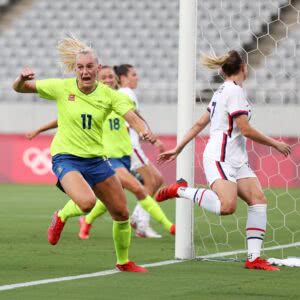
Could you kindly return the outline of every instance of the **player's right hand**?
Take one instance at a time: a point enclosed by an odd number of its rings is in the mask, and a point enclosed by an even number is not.
[[[30,131],[32,132],[27,132],[25,135],[25,136],[27,139],[32,140],[34,138],[38,135],[38,131]]]
[[[283,154],[287,157],[291,152],[291,146],[288,144],[287,143],[278,141],[275,147],[279,152]]]
[[[32,80],[35,78],[35,74],[33,70],[31,68],[27,67],[26,67],[21,71],[20,76],[21,80],[25,81]]]

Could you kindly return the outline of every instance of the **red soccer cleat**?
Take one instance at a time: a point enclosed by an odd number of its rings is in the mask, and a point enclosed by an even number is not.
[[[62,222],[62,221],[58,215],[58,211],[56,211],[53,216],[51,223],[48,229],[48,240],[50,244],[55,245],[56,245],[60,238],[60,236],[65,224],[65,222]]]
[[[149,271],[145,268],[141,267],[137,265],[133,262],[131,261],[126,262],[128,263],[122,264],[117,264],[116,267],[119,271],[124,272],[139,272],[144,273],[142,272],[147,272]]]
[[[187,181],[181,178],[182,179],[177,180],[176,183],[172,184],[169,185],[160,189],[155,197],[157,202],[161,202],[171,198],[175,198],[178,197],[177,190],[181,187],[187,187],[188,185]]]
[[[170,234],[175,235],[176,233],[176,225],[175,224],[171,224],[173,225],[170,227],[170,231],[169,229]]]
[[[79,231],[78,235],[80,239],[89,239],[89,232],[92,226],[92,224],[89,224],[85,222],[85,218],[84,217],[80,217],[79,220],[80,227],[80,231]]]
[[[276,267],[275,267],[268,263],[265,259],[261,259],[260,256],[253,261],[251,262],[247,259],[245,263],[245,268],[250,269],[256,269],[270,271],[280,271],[280,269]]]

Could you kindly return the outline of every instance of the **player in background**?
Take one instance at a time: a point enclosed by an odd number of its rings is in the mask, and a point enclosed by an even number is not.
[[[163,177],[159,171],[149,160],[142,149],[140,143],[140,139],[136,131],[131,126],[129,129],[131,141],[133,146],[133,152],[131,158],[131,169],[141,174],[144,181],[144,185],[147,190],[149,195],[154,195],[163,183]],[[119,79],[119,84],[120,86],[119,91],[129,96],[135,104],[136,108],[136,113],[143,119],[139,112],[139,106],[137,97],[134,91],[137,87],[138,83],[138,76],[134,67],[129,64],[122,64],[114,67],[115,72]],[[153,231],[150,226],[150,215],[145,211],[141,205],[137,204],[131,217],[131,224],[136,230],[137,235],[146,236]],[[158,138],[154,145],[158,148],[160,153],[165,150],[164,146]]]
[[[112,166],[121,182],[122,186],[133,193],[144,208],[149,211],[152,217],[160,223],[166,230],[172,234],[175,234],[175,225],[169,221],[157,203],[152,197],[148,195],[146,190],[142,184],[130,173],[130,157],[132,153],[132,147],[126,124],[124,118],[114,112],[112,112],[106,119],[103,126],[103,143],[106,155],[107,155]],[[79,237],[82,239],[88,239],[91,226],[96,218],[104,214],[107,210],[104,204],[99,200],[97,200],[96,204],[92,210],[84,217],[80,217],[80,226]],[[112,68],[108,66],[102,66],[98,77],[100,81],[114,89],[117,89],[117,84],[116,77]],[[26,134],[27,138],[32,139],[40,133],[53,128],[57,128],[57,120],[54,120],[38,129]],[[79,215],[69,209],[69,204],[67,203],[65,207],[61,211],[65,218],[66,219]],[[147,231],[147,237],[155,238],[159,237],[155,232]]]
[[[104,155],[105,154],[102,142],[103,121],[112,110],[124,117],[128,123],[136,129],[142,138],[154,142],[155,140],[151,132],[146,125],[134,112],[134,107],[128,98],[97,81],[98,72],[102,68],[94,49],[72,36],[63,39],[58,45],[58,51],[61,63],[65,66],[66,71],[75,72],[76,78],[36,80],[33,69],[27,67],[23,69],[13,84],[14,90],[21,93],[37,93],[42,98],[56,101],[58,110],[58,130],[51,144],[51,150],[53,170],[64,190],[73,201],[69,202],[70,209],[76,211],[81,215],[95,207],[96,197],[101,198],[113,218],[113,237],[117,259],[116,267],[121,271],[138,272],[148,271],[128,259],[128,253],[131,237],[131,228],[129,222],[129,216],[124,192],[120,182]],[[48,235],[53,245],[57,243],[66,221],[63,214],[59,211],[54,213],[53,219],[48,231]]]
[[[236,210],[238,196],[248,204],[248,215],[246,229],[246,233],[248,252],[248,257],[244,266],[249,269],[258,269],[274,271],[279,270],[260,257],[262,244],[266,230],[267,218],[267,202],[258,180],[248,163],[248,155],[246,149],[246,137],[263,145],[271,146],[286,156],[290,154],[291,148],[288,144],[276,140],[265,135],[254,128],[249,123],[251,112],[251,108],[247,100],[245,92],[242,86],[247,76],[247,66],[237,51],[232,50],[223,56],[219,57],[204,56],[202,63],[207,67],[213,69],[221,68],[225,81],[214,94],[208,106],[207,110],[187,133],[174,149],[159,155],[159,162],[170,161],[174,160],[188,143],[194,138],[210,123],[210,137],[203,154],[203,164],[206,177],[211,189],[187,187],[187,182],[182,179],[160,190],[156,197],[158,202],[175,197],[181,197],[191,200],[199,206],[217,215],[230,215]]]

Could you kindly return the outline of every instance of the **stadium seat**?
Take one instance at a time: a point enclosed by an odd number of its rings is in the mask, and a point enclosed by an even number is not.
[[[142,0],[138,1],[126,0],[95,1],[67,0],[52,1],[44,0],[32,1],[32,5],[0,32],[0,47],[2,55],[5,59],[0,60],[0,69],[9,69],[12,74],[17,74],[24,61],[30,62],[32,67],[37,69],[43,77],[61,75],[61,70],[56,67],[57,56],[54,48],[57,42],[64,34],[72,32],[84,40],[91,42],[100,55],[102,63],[107,64],[131,63],[137,65],[142,85],[152,87],[154,82],[164,82],[168,87],[170,82],[177,79],[178,71],[178,31],[179,1],[152,1]],[[241,49],[255,41],[255,37],[261,36],[266,25],[278,12],[278,7],[286,5],[287,1],[283,0],[264,1],[256,0],[247,1],[217,0],[206,1],[198,0],[197,57],[204,53],[214,53],[218,55],[227,50],[234,48]],[[274,72],[279,68],[288,74],[295,71],[293,67],[293,57],[300,54],[300,44],[296,46],[294,40],[300,40],[300,27],[298,23],[289,27],[289,39],[277,43],[270,58],[266,56],[266,66]],[[197,78],[201,81],[209,82],[216,73],[202,68],[197,68]],[[266,71],[260,71],[255,75],[251,73],[253,80],[269,80],[270,84],[277,86],[277,81],[272,77],[268,79]],[[15,58],[11,68],[8,60],[11,55]],[[286,59],[285,63],[277,63],[278,57]],[[11,93],[11,99],[18,99],[17,93]],[[148,96],[156,101],[165,97],[157,97]],[[32,58],[33,48],[37,59]],[[284,75],[281,80],[289,81]],[[0,0],[0,5],[8,1]],[[273,97],[269,97],[267,101],[272,101]],[[262,61],[260,67],[264,67]]]

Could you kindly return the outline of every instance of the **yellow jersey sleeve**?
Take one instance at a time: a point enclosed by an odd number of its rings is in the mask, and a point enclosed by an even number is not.
[[[39,96],[42,98],[50,100],[56,100],[58,99],[61,92],[62,92],[63,86],[63,81],[62,79],[58,79],[52,78],[54,79],[37,80],[36,83],[36,88]]]
[[[121,116],[124,116],[127,112],[131,110],[135,110],[135,106],[130,98],[126,95],[114,90],[110,90],[112,102],[111,101],[112,106],[112,110]]]

